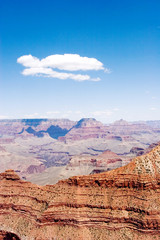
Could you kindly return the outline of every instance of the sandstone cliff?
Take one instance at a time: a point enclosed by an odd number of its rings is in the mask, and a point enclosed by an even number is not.
[[[31,183],[23,181],[11,170],[5,172],[0,174],[0,240],[5,234],[9,234],[16,239],[34,240],[73,240],[112,240],[117,239],[144,240],[160,239],[160,146],[156,146],[150,153],[136,158],[126,166],[108,172],[86,176],[73,177],[66,180],[61,180],[55,185],[49,185],[41,187]]]

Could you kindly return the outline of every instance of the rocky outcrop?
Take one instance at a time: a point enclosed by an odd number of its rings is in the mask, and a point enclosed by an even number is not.
[[[136,156],[138,156],[149,153],[152,149],[159,145],[160,145],[160,142],[158,142],[150,144],[147,148],[143,149],[144,148],[135,147],[131,148],[130,153],[136,154]]]
[[[6,170],[5,172],[0,174],[0,178],[1,182],[3,180],[12,180],[10,181],[20,180],[20,177],[13,171],[15,170],[9,169],[11,170]]]
[[[66,137],[59,137],[60,142],[61,141],[71,140],[86,140],[92,138],[104,138],[108,136],[108,132],[105,126],[100,122],[93,118],[84,118],[79,121],[78,122],[75,126],[73,126],[70,130],[65,136]]]
[[[113,123],[108,126],[109,131],[115,134],[117,134],[122,135],[120,136],[126,135],[130,136],[136,134],[140,134],[144,133],[142,134],[151,133],[152,131],[152,127],[150,126],[145,122],[128,122],[122,119],[119,120]]]
[[[160,238],[160,204],[159,200],[160,196],[160,146],[156,146],[150,153],[136,158],[126,166],[107,172],[93,175],[73,177],[66,180],[61,180],[55,185],[49,185],[41,187],[31,183],[20,180],[18,176],[11,169],[0,175],[0,230],[14,234],[21,239],[29,240],[33,239],[38,240],[49,240],[53,239],[64,240],[107,240],[122,239],[120,240],[133,239],[148,240]]]
[[[130,153],[136,154],[136,156],[138,156],[143,155],[145,150],[142,148],[137,147],[133,147],[132,149],[131,147]]]
[[[28,174],[41,173],[46,169],[45,165],[41,164],[39,165],[31,165],[27,168],[26,173]]]
[[[122,166],[122,159],[115,153],[109,150],[107,150],[102,153],[96,156],[88,155],[80,155],[72,157],[66,167],[67,168],[71,168],[84,166],[88,166],[93,167],[93,170],[99,170],[99,172],[104,171],[102,172],[114,169]],[[88,174],[90,173],[89,171]]]

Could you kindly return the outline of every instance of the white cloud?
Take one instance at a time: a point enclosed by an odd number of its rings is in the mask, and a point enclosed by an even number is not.
[[[0,115],[0,119],[7,119],[12,118],[4,115]]]
[[[114,108],[113,111],[119,111],[119,108]]]
[[[32,114],[28,114],[24,115],[24,118],[36,118],[37,117],[38,119],[39,115],[38,113],[34,113]]]
[[[151,107],[150,110],[152,111],[156,111],[158,109],[154,107]]]
[[[28,75],[44,76],[49,77],[61,79],[72,79],[76,81],[84,81],[88,80],[93,81],[100,81],[100,77],[94,78],[92,78],[88,75],[80,74],[76,74],[64,72],[59,72],[52,70],[55,69],[69,71],[81,71],[96,70],[94,71],[102,70],[110,74],[110,70],[106,68],[104,68],[103,63],[99,61],[95,58],[81,57],[80,55],[76,54],[67,54],[61,55],[55,54],[42,59],[41,60],[31,55],[24,55],[17,59],[17,62],[23,65],[23,66],[27,68],[23,70],[22,74],[27,76]]]
[[[72,79],[78,81],[92,80],[91,79],[89,75],[74,74],[70,73],[68,73],[58,72],[54,71],[50,68],[29,68],[25,69],[22,73],[22,74],[28,76],[26,75],[30,75],[35,76],[33,75],[39,76],[43,76],[55,78],[61,79],[63,80],[68,79]],[[93,81],[98,81],[101,79],[93,79]]]
[[[82,112],[78,110],[79,111],[75,111],[75,114],[79,114],[77,115],[82,114]]]
[[[60,114],[60,111],[50,111],[46,112],[47,115],[51,115]]]
[[[111,116],[113,113],[112,111],[95,111],[90,113],[93,115],[99,117]]]
[[[86,71],[87,70],[104,70],[106,71],[101,62],[94,58],[82,57],[80,55],[76,54],[66,54],[62,55],[54,54],[56,55],[51,55],[41,60],[31,55],[24,55],[17,59],[17,62],[21,64],[26,67],[33,68],[46,68],[50,67],[52,68],[56,68],[60,70],[75,71],[82,70]]]

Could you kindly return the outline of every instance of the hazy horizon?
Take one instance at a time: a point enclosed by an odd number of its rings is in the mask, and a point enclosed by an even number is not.
[[[120,120],[125,121],[129,123],[137,123],[150,122],[154,121],[152,122],[160,121],[160,119],[154,120],[151,119],[147,120],[143,120],[129,121],[125,119],[117,119],[114,121],[109,122],[105,122],[98,120],[95,118],[91,118],[85,117],[87,118],[81,118],[76,120],[68,118],[19,118],[15,119],[17,118],[13,119],[13,118],[0,119],[0,121],[15,121],[30,120],[66,120],[73,121],[77,122],[83,119],[96,119],[94,120],[99,121],[103,123],[104,124],[111,124],[115,122],[122,121]]]

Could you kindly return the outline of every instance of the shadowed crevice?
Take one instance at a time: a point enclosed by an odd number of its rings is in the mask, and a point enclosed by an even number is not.
[[[0,231],[0,240],[21,240],[16,234],[9,232],[4,231]]]

